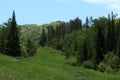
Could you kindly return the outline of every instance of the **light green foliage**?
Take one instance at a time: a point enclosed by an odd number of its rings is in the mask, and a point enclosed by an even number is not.
[[[55,21],[57,22],[53,22],[49,24],[44,24],[40,26],[42,26],[46,27],[51,26],[55,27],[61,24],[63,22],[59,21]]]
[[[66,35],[62,41],[64,42],[62,42],[63,46],[62,44],[63,48],[62,47],[63,50],[66,54],[66,59],[70,59],[71,58],[76,57],[77,60],[75,61],[79,64],[81,64],[83,62],[83,58],[84,54],[82,54],[83,52],[83,43],[85,36],[85,31],[83,28],[82,30],[73,32],[74,33],[68,34]],[[68,63],[73,63],[71,62],[70,62]]]
[[[21,45],[21,55],[22,57],[27,58],[29,56],[27,50],[26,51],[26,46],[25,45]]]
[[[99,70],[103,72],[107,72],[110,73],[115,72],[120,69],[119,59],[120,58],[113,53],[114,52],[110,52],[104,56],[104,60],[98,65]]]
[[[29,36],[32,40],[33,41],[37,44],[39,43],[40,36],[42,32],[41,29],[41,27],[35,24],[27,24],[25,25],[21,25],[20,36],[21,42],[26,42]]]
[[[21,55],[23,58],[27,58],[31,56],[34,56],[36,53],[36,49],[37,47],[29,37],[27,41],[28,42],[21,43]]]

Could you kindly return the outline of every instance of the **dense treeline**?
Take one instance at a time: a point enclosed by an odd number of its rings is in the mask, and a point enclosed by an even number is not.
[[[62,51],[66,53],[63,54],[66,56],[66,63],[76,66],[81,66],[94,69],[99,70],[103,72],[119,72],[120,70],[120,19],[115,17],[117,16],[112,12],[111,14],[108,14],[108,18],[104,17],[101,17],[97,19],[92,19],[92,17],[88,18],[87,16],[86,18],[86,22],[83,26],[81,20],[78,18],[74,19],[76,20],[71,20],[68,22],[62,22],[58,25],[56,27],[50,26],[47,27],[45,31],[43,27],[43,30],[40,41],[40,45],[43,46],[50,46],[57,49]]]
[[[109,16],[107,17],[99,17],[98,19],[94,19],[86,17],[86,21],[83,25],[82,22],[78,17],[75,19],[68,22],[64,22],[60,21],[54,22],[51,24],[44,24],[40,27],[37,25],[17,25],[16,19],[15,16],[15,11],[13,11],[12,19],[11,17],[7,22],[2,25],[0,25],[0,53],[16,57],[17,56],[24,56],[22,57],[34,56],[36,52],[36,46],[37,48],[39,43],[42,47],[49,46],[64,52],[61,54],[65,55],[65,63],[75,66],[81,66],[97,70],[104,72],[120,72],[120,18],[115,17],[118,16],[112,13],[107,15]]]
[[[62,46],[57,45],[60,44],[58,42],[62,39],[63,39],[66,34],[71,33],[74,31],[77,31],[82,28],[82,21],[78,18],[74,19],[76,20],[70,20],[70,22],[67,22],[67,23],[59,21],[60,23],[59,24],[55,26],[49,25],[44,27],[43,25],[43,28],[40,40],[40,44],[42,47],[43,43],[45,45],[52,46],[53,44],[53,47],[58,49]],[[45,41],[43,42],[41,44],[41,41]],[[46,30],[44,30],[45,27]]]
[[[20,56],[18,57],[22,56],[25,57],[32,56],[36,53],[36,49],[35,45],[34,45],[32,40],[28,38],[30,37],[28,35],[26,42],[22,40],[24,39],[22,38],[21,37],[21,32],[20,34],[21,27],[18,25],[17,24],[15,15],[15,11],[13,11],[12,19],[11,17],[8,21],[9,22],[6,22],[2,25],[0,25],[0,53],[1,53],[11,56],[16,57]]]

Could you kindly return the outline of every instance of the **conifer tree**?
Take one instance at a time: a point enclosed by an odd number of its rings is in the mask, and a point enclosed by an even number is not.
[[[4,53],[5,41],[5,29],[6,28],[2,27],[0,33],[0,53]]]
[[[6,43],[5,52],[7,55],[14,56],[21,56],[20,46],[19,39],[19,31],[17,27],[15,15],[15,11],[13,11],[12,20],[10,23],[11,23],[8,29],[7,42]]]
[[[0,53],[2,53],[2,34],[1,25],[0,28]]]
[[[108,23],[107,36],[107,51],[113,51],[115,47],[115,16],[112,11],[111,16],[111,18],[109,13],[108,15]]]
[[[86,19],[86,25],[85,23],[86,28],[89,28],[89,20],[87,16]]]
[[[82,22],[78,17],[74,20],[74,24],[75,30],[78,30],[82,28]]]
[[[41,35],[39,44],[43,47],[44,47],[47,41],[46,33],[44,27],[42,29],[42,34]]]

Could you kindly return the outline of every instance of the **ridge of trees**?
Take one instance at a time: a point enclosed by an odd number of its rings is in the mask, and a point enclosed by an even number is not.
[[[45,40],[44,45],[53,47],[66,53],[63,54],[66,56],[66,63],[76,66],[82,66],[93,69],[99,70],[103,72],[119,72],[120,68],[120,30],[120,19],[115,17],[117,16],[111,12],[111,14],[108,14],[108,18],[104,17],[100,17],[97,19],[92,19],[92,17],[88,18],[87,16],[86,18],[86,22],[83,26],[82,23],[82,21],[78,18],[71,20],[68,22],[63,22],[56,26],[57,27],[49,26],[46,28],[47,29],[46,33],[47,35]],[[41,38],[40,41],[42,40]],[[47,42],[46,40],[47,38]],[[43,34],[42,35],[43,37]]]

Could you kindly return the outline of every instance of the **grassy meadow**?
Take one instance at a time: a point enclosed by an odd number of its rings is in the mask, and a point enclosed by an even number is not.
[[[111,74],[103,73],[88,69],[84,68],[71,66],[64,63],[64,56],[60,55],[59,52],[51,48],[39,48],[37,51],[37,52],[36,56],[27,58],[15,58],[0,54],[0,80],[120,80],[120,75],[116,74]]]

